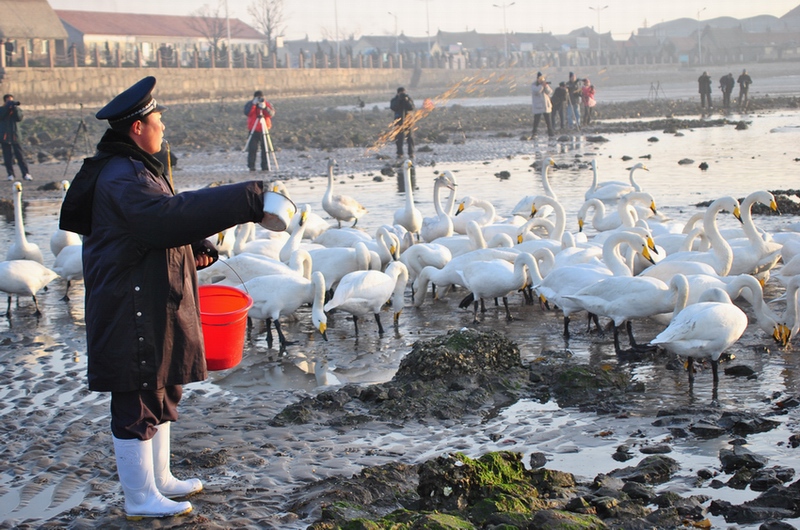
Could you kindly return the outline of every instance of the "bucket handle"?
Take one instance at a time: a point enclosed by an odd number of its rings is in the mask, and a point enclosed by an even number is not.
[[[219,260],[219,261],[227,266],[235,275],[239,280],[246,293],[247,293],[249,297],[249,292],[245,284],[245,283],[241,277],[232,266],[229,265],[226,260]]]

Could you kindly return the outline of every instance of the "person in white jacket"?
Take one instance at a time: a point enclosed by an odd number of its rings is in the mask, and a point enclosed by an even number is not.
[[[548,133],[551,138],[554,134],[551,122],[551,117],[552,105],[550,97],[553,93],[549,83],[541,72],[537,72],[536,80],[532,86],[533,137],[535,139],[540,121],[543,117]]]

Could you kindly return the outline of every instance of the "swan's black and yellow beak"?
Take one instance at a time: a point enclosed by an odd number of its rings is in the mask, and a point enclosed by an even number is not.
[[[650,262],[650,263],[655,264],[655,262],[652,257],[650,253],[650,250],[647,245],[643,245],[641,254],[643,258]]]
[[[319,330],[325,341],[329,341],[326,333],[327,328],[327,324],[325,323],[320,323],[319,328]]]
[[[737,205],[734,209],[733,213],[734,217],[738,219],[742,224],[743,222],[743,221],[741,217],[741,211],[739,206]]]
[[[771,210],[776,212],[779,215],[781,215],[781,213],[778,207],[777,203],[775,199],[774,199],[771,201],[769,206]]]
[[[579,218],[578,221],[579,228],[579,232],[582,232],[583,227],[585,222],[584,222],[583,218]]]

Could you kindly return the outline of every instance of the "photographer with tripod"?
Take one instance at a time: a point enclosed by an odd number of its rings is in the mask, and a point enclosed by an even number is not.
[[[268,102],[265,99],[262,91],[258,90],[254,92],[254,98],[246,103],[244,107],[244,113],[248,118],[248,129],[250,133],[246,146],[248,153],[248,167],[250,171],[255,171],[256,155],[260,144],[261,150],[261,171],[270,171],[268,151],[272,151],[271,141],[269,137],[269,130],[271,127],[271,119],[275,113],[273,106]]]
[[[25,180],[32,180],[23,152],[19,143],[18,123],[23,119],[23,113],[20,107],[20,103],[14,100],[14,96],[6,93],[3,97],[4,104],[0,109],[0,144],[2,144],[2,149],[4,164],[8,173],[7,180],[12,181],[15,179],[13,167],[15,157]]]

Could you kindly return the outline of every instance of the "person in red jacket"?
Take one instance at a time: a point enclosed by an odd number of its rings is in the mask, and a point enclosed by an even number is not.
[[[247,123],[249,135],[247,146],[248,156],[248,167],[250,171],[256,171],[256,157],[260,144],[261,150],[261,171],[269,171],[270,167],[266,137],[268,130],[271,129],[271,119],[275,113],[274,107],[268,102],[265,99],[262,91],[258,90],[254,92],[254,98],[245,104],[244,111],[248,118]]]

